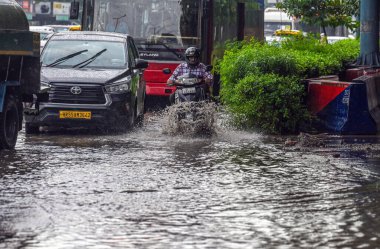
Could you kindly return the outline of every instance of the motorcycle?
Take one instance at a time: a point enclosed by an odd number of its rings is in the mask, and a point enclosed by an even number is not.
[[[207,90],[209,85],[201,78],[199,78],[195,75],[191,74],[184,74],[174,81],[174,86],[176,86],[176,90],[174,93],[174,99],[171,100],[172,104],[167,110],[168,124],[168,128],[171,133],[176,133],[193,135],[197,134],[199,135],[212,134],[214,127],[215,104],[208,100],[209,98]]]

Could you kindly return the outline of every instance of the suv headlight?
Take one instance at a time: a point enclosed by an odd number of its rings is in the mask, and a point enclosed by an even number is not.
[[[40,92],[42,93],[44,92],[48,92],[50,90],[51,86],[48,82],[42,81],[40,83]]]
[[[122,79],[111,84],[106,85],[105,88],[107,92],[107,93],[111,93],[116,94],[125,93],[129,91],[130,90],[130,86],[131,78],[130,76],[127,77]]]

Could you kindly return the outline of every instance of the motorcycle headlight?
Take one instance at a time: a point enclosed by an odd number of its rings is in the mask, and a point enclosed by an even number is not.
[[[105,86],[107,93],[111,93],[116,94],[125,93],[129,91],[130,90],[130,86],[131,78],[130,76],[127,77],[122,79],[111,84]]]
[[[40,92],[48,92],[50,90],[51,86],[48,82],[42,81],[40,83]]]

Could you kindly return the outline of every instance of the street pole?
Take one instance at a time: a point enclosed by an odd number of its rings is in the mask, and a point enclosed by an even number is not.
[[[370,66],[380,66],[379,45],[379,4],[378,0],[361,0],[360,7],[360,55],[357,61],[357,65]]]

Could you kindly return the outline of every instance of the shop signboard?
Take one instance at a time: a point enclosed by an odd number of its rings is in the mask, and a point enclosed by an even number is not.
[[[69,16],[70,12],[70,7],[71,3],[69,2],[53,2],[53,14],[57,16],[60,15],[65,15]]]

